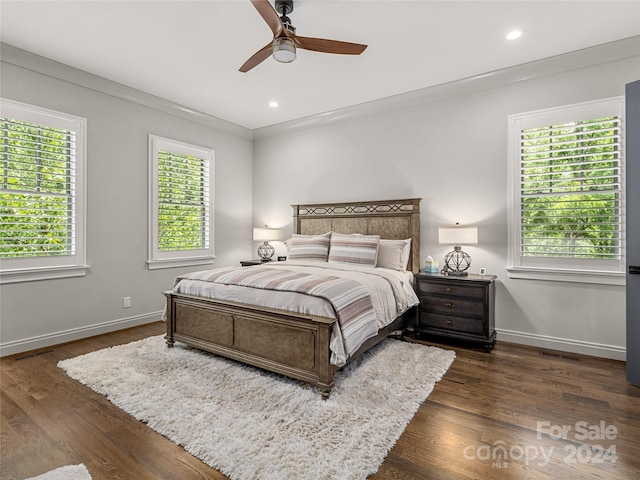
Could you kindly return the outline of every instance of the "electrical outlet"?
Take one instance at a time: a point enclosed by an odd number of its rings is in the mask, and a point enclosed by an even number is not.
[[[123,297],[123,308],[130,308],[131,306],[131,297],[126,296],[128,297]]]
[[[485,267],[481,267],[479,270],[479,274],[481,275],[485,275],[486,273],[486,269]]]

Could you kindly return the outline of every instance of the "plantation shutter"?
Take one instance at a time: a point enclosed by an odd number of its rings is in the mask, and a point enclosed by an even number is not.
[[[0,177],[0,258],[18,258],[74,255],[76,251],[76,132],[9,118],[0,117],[0,130],[2,154]]]
[[[209,163],[206,159],[160,150],[158,154],[158,250],[163,251],[208,249],[210,245],[209,233],[210,203],[209,199],[210,193]]]
[[[617,115],[603,118],[523,129],[520,133],[520,206],[521,212],[520,255],[525,256],[594,259],[621,259],[621,121]]]
[[[211,149],[153,135],[149,135],[149,243],[147,265],[151,269],[182,267],[197,265],[212,264],[215,258],[214,251],[214,162],[215,152]]]

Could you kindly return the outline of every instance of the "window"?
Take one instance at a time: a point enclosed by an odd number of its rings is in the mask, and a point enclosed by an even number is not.
[[[511,277],[535,278],[600,283],[622,284],[624,280],[624,161],[623,134],[624,102],[622,97],[511,116],[509,122],[511,185],[509,258],[511,263],[508,269]]]
[[[85,247],[85,203],[86,119],[0,98],[0,146],[2,150],[0,179],[0,259],[1,283],[7,283],[84,275],[87,269]]]
[[[150,191],[150,222],[149,257],[148,264],[151,269],[212,263],[214,258],[213,251],[213,178],[214,154],[212,150],[150,135],[149,139]]]

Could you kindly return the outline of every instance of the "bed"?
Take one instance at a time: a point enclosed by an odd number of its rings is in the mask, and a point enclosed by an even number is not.
[[[327,275],[342,277],[342,271],[351,270],[346,261],[340,266],[338,240],[350,241],[378,237],[389,245],[400,242],[406,247],[402,261],[406,263],[406,277],[419,272],[420,220],[420,198],[402,200],[293,205],[293,235],[290,259],[285,262],[269,262],[263,266],[238,267],[195,272],[178,277],[173,290],[165,292],[167,324],[166,342],[169,348],[178,342],[228,358],[309,383],[316,387],[323,397],[328,398],[334,385],[334,373],[390,335],[403,329],[415,316],[414,306],[410,305],[399,315],[352,344],[348,352],[336,353],[336,333],[341,331],[346,313],[352,308],[320,310],[320,315],[312,308],[275,307],[269,303],[256,304],[244,294],[239,296],[205,293],[200,283],[215,277],[215,282],[232,277],[256,282],[266,275],[285,276],[322,275],[327,265],[309,262],[305,255],[293,255],[307,250],[300,249],[306,240],[329,234],[334,237],[332,264],[339,268],[328,270]],[[278,292],[270,289],[259,294],[270,302],[277,295],[289,295],[310,298],[300,293]],[[223,292],[251,289],[251,284],[232,285],[222,282]],[[344,274],[349,282],[360,266]],[[327,304],[326,299],[313,299],[318,302]],[[278,283],[268,278],[271,286]],[[345,284],[350,287],[357,288],[351,283]]]

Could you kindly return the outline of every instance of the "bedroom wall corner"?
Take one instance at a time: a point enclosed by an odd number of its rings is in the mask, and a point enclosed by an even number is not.
[[[498,339],[513,342],[618,359],[625,357],[625,303],[623,286],[512,279],[506,273],[508,232],[507,203],[507,117],[511,114],[623,95],[625,83],[639,77],[640,56],[636,56],[547,74],[542,61],[537,76],[535,64],[528,64],[529,77],[471,92],[463,87],[455,95],[455,84],[448,87],[450,95],[409,106],[400,108],[307,128],[291,129],[254,140],[254,177],[262,180],[254,186],[254,217],[272,216],[283,225],[290,225],[290,204],[374,200],[421,197],[421,258],[431,255],[441,261],[449,248],[437,243],[437,226],[458,223],[479,225],[479,244],[464,248],[472,257],[472,272],[477,273],[480,266],[497,275],[496,324]]]
[[[0,345],[2,356],[159,320],[164,306],[162,291],[170,289],[176,275],[184,272],[185,268],[147,269],[147,202],[148,164],[147,153],[148,135],[153,134],[215,149],[215,242],[216,266],[232,265],[251,254],[252,202],[252,147],[251,132],[232,125],[225,129],[220,120],[173,114],[171,106],[148,95],[31,54],[4,46],[0,76],[2,97],[88,118],[87,182],[88,222],[87,228],[89,273],[83,277],[5,284],[0,287]],[[131,308],[123,308],[124,296],[131,297]],[[200,268],[188,267],[188,272]]]

